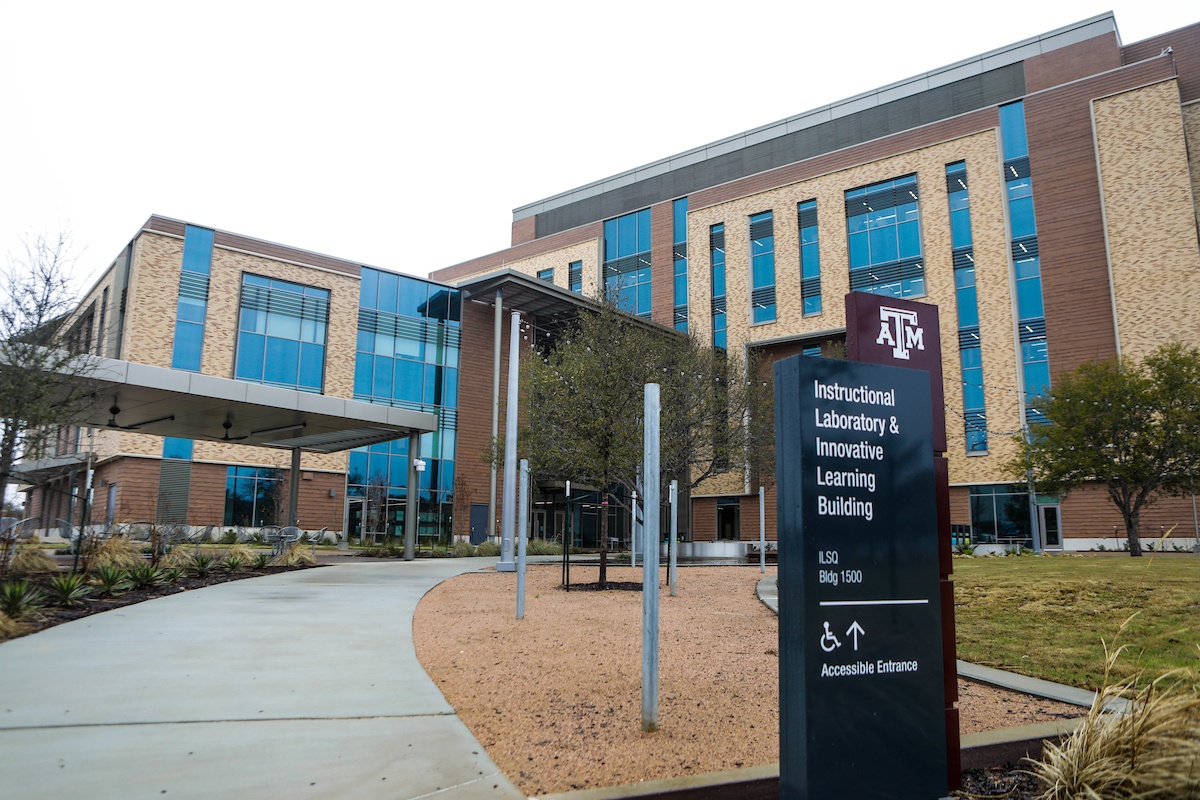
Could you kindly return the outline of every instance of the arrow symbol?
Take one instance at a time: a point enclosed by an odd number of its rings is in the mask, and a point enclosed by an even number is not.
[[[853,637],[853,647],[856,652],[858,649],[858,644],[859,636],[865,634],[864,630],[857,621],[854,621],[850,627],[846,632],[846,635]]]

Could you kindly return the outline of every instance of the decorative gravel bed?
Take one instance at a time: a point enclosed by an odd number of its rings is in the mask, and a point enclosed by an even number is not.
[[[539,565],[528,568],[524,621],[515,620],[515,576],[490,572],[463,574],[436,587],[420,602],[413,622],[419,661],[494,760],[523,793],[532,795],[669,778],[778,762],[778,618],[755,597],[755,584],[762,577],[757,567],[695,567],[680,570],[678,597],[661,589],[659,731],[645,734],[641,729],[641,593],[631,591],[563,591],[559,565]],[[1083,709],[959,680],[961,729],[964,734],[1081,716]],[[609,567],[608,580],[640,588],[641,568]],[[596,583],[598,567],[572,566],[572,583]]]

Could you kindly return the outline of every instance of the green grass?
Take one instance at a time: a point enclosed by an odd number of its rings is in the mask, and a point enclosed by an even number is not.
[[[1187,554],[1136,558],[1126,556],[1059,556],[1008,558],[961,558],[954,561],[954,570],[958,657],[968,661],[1093,690],[1101,689],[1105,663],[1104,640],[1112,646],[1129,645],[1113,672],[1117,680],[1141,673],[1140,684],[1178,668],[1200,669],[1200,559]],[[1123,622],[1133,616],[1126,630],[1117,636]]]

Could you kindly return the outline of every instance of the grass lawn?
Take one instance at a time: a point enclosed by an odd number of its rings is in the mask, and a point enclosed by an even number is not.
[[[1145,557],[1069,555],[1034,557],[955,558],[954,567],[958,657],[964,660],[1092,690],[1102,685],[1105,660],[1104,644],[1129,647],[1115,669],[1117,679],[1141,672],[1145,681],[1182,666],[1200,670],[1200,556],[1148,553]],[[1118,635],[1122,624],[1132,616],[1127,628]]]

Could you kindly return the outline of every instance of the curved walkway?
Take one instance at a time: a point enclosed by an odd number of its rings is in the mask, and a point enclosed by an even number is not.
[[[448,577],[494,564],[496,559],[443,559],[340,565],[236,581],[129,606],[62,625],[0,646],[0,768],[5,796],[28,798],[240,797],[269,798],[523,798],[498,769],[417,662],[412,639],[412,613],[425,592]]]

